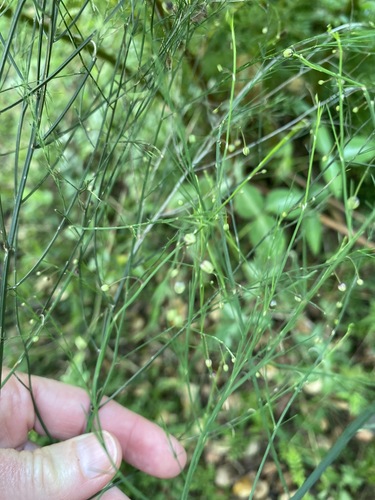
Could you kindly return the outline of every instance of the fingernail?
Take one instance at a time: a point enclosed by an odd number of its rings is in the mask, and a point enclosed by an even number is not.
[[[77,442],[77,452],[82,472],[88,479],[92,479],[101,475],[114,474],[115,470],[114,464],[117,464],[117,456],[118,450],[115,442],[112,436],[104,430],[99,438],[93,434],[84,435],[79,438]]]

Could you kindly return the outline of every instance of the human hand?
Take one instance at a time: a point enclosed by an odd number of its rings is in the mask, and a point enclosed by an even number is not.
[[[41,421],[36,414],[29,388],[29,376],[18,372],[7,380],[0,392],[0,500],[86,500],[100,491],[114,476],[122,460],[151,475],[161,478],[175,477],[186,464],[186,452],[173,436],[167,436],[160,427],[113,401],[108,402],[100,408],[98,415],[101,431],[102,441],[93,433],[84,434],[90,407],[89,397],[84,390],[59,382],[31,375],[32,392]],[[28,440],[28,433],[33,428],[39,435],[45,435],[41,420],[52,436],[62,442],[39,448]],[[100,498],[104,500],[119,500],[130,499],[116,488],[110,488]],[[9,372],[3,370],[3,381]]]

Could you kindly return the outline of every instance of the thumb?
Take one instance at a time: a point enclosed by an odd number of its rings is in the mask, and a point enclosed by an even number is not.
[[[110,433],[103,431],[99,439],[94,433],[87,434],[59,443],[29,451],[17,451],[13,449],[0,449],[0,498],[18,500],[86,500],[103,488],[114,476],[121,461],[121,448],[116,438]]]

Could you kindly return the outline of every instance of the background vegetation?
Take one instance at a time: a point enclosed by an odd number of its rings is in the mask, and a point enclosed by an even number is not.
[[[0,315],[0,359],[5,365],[86,387],[94,403],[105,393],[179,435],[189,454],[189,467],[180,477],[168,482],[149,478],[125,465],[115,481],[134,499],[241,498],[373,499],[375,491],[375,450],[370,415],[374,413],[374,329],[375,319],[374,236],[375,66],[375,3],[371,1],[295,0],[231,2],[143,1],[18,0],[3,3],[0,8],[0,156],[0,225],[2,244]]]

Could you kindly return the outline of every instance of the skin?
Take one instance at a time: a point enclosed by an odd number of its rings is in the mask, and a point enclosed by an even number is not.
[[[40,435],[46,435],[35,413],[29,389],[29,376],[18,372],[16,376],[12,375],[0,391],[0,498],[18,500],[86,500],[100,491],[113,477],[122,460],[151,475],[161,478],[170,478],[178,475],[186,464],[186,452],[174,437],[168,435],[157,425],[111,400],[99,410],[100,442],[96,433],[84,434],[91,401],[84,390],[59,382],[35,376],[31,377],[33,396],[42,420],[51,436],[61,442],[40,449],[28,441],[28,432],[33,429]],[[106,500],[130,500],[119,489],[111,488],[99,497]],[[8,373],[5,369],[2,376],[4,380]]]

